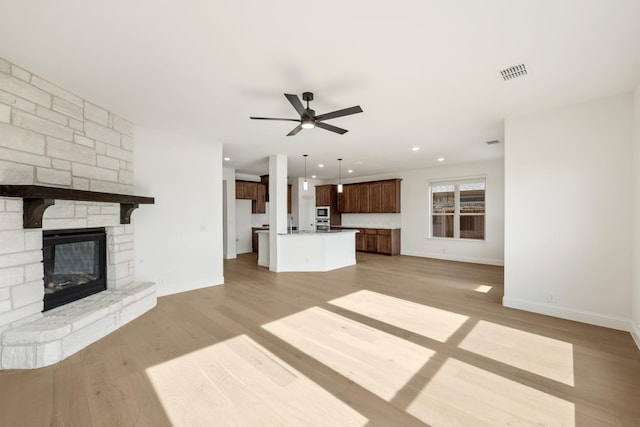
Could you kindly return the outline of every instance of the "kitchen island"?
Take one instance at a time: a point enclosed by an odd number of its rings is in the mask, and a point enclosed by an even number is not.
[[[328,271],[356,264],[355,253],[355,238],[356,230],[332,230],[330,231],[298,232],[277,235],[279,251],[278,267],[277,272],[295,272]],[[258,235],[258,264],[265,267],[270,267],[270,253],[269,230],[256,231]]]

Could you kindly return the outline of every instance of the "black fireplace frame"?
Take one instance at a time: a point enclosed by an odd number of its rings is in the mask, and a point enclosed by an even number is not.
[[[67,289],[63,289],[51,294],[44,294],[44,307],[43,312],[61,306],[107,289],[107,268],[106,231],[104,227],[98,228],[69,229],[63,230],[43,230],[43,272],[47,270],[47,265],[52,269],[53,257],[48,258],[45,251],[55,245],[89,241],[98,241],[98,255],[102,268],[102,277],[84,284],[79,287],[74,287]]]

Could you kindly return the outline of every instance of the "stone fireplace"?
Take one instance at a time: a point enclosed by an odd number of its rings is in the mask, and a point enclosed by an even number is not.
[[[123,203],[114,202],[99,202],[94,199],[56,199],[44,211],[38,228],[25,228],[25,204],[22,197],[0,196],[0,369],[35,368],[58,362],[156,306],[155,283],[136,283],[134,256],[134,224],[122,223]],[[133,194],[133,126],[128,121],[0,58],[0,186],[33,185],[92,193],[100,192],[128,195]],[[43,312],[46,287],[43,250],[43,233],[50,234],[50,230],[82,230],[104,228],[106,290]]]

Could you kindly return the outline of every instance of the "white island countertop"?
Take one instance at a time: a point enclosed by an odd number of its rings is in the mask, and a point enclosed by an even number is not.
[[[285,272],[320,271],[327,271],[348,266],[355,265],[355,234],[358,230],[330,230],[328,231],[295,231],[291,233],[278,233],[279,258],[277,271]],[[270,253],[269,230],[258,230],[258,265],[270,267]]]

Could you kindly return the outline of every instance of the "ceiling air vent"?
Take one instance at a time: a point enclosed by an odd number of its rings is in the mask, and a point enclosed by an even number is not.
[[[524,64],[513,66],[500,71],[502,77],[504,81],[510,80],[514,78],[523,76],[527,74],[526,68]]]
[[[500,143],[499,142],[499,140],[489,140],[491,141],[486,141],[486,144],[491,145]]]

